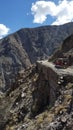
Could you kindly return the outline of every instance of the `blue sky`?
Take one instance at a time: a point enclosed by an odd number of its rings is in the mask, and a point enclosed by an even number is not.
[[[0,0],[0,38],[1,38],[10,33],[12,33],[22,28],[27,28],[31,27],[29,28],[36,27],[46,25],[58,25],[63,24],[67,22],[69,22],[73,20],[73,0]]]

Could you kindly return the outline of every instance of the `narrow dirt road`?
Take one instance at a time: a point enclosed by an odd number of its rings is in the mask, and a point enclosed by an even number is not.
[[[69,75],[73,76],[73,68],[71,67],[70,69],[70,67],[63,69],[65,68],[57,68],[54,66],[56,65],[51,62],[47,62],[49,61],[47,60],[43,61],[38,61],[38,63],[44,66],[49,67],[59,75]]]

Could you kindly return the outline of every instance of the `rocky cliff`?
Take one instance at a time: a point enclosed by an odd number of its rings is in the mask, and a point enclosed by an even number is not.
[[[54,66],[54,70],[48,61],[47,62],[46,61],[47,65],[43,63],[45,63],[45,61],[43,62],[37,62],[36,66],[32,66],[32,67],[23,71],[20,71],[15,83],[14,82],[13,87],[10,88],[4,96],[3,94],[0,98],[0,129],[5,130],[25,130],[23,129],[30,130],[53,130],[51,129],[58,130],[66,130],[70,129],[72,130],[73,120],[73,74],[72,72],[71,74],[67,73],[62,72],[65,70],[61,69],[60,72],[62,73],[58,73],[58,71]],[[61,82],[60,84],[58,83]],[[72,71],[73,72],[73,68]]]
[[[72,34],[64,40],[62,45],[60,49],[55,51],[54,53],[50,58],[50,60],[56,60],[58,58],[69,58],[69,56],[71,56],[70,61],[70,63],[71,61],[73,65],[73,34]]]
[[[50,55],[59,47],[60,47],[64,39],[68,36],[73,33],[73,23],[69,23],[64,25],[58,26],[47,26],[29,29],[30,28],[22,29],[13,34],[8,36],[1,40],[0,41],[0,91],[5,92],[11,85],[12,87],[12,83],[15,82],[15,78],[18,73],[18,71],[25,69],[23,68],[28,68],[30,66],[38,60],[42,58],[44,59],[48,57]]]
[[[72,51],[73,47],[73,34],[70,35],[70,36],[65,39],[62,45],[62,46],[61,50],[65,53],[69,52],[67,51]]]

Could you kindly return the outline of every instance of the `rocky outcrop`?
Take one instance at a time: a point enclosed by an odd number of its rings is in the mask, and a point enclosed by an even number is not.
[[[70,64],[73,64],[73,34],[71,35],[64,40],[60,49],[56,51],[55,52],[53,55],[50,59],[50,60],[54,60],[53,61],[58,58],[67,58],[70,60]],[[70,58],[71,59],[69,59],[69,58]]]
[[[65,39],[62,45],[62,51],[66,53],[67,52],[71,50],[72,48],[73,50],[73,34],[71,35],[67,38]]]
[[[46,107],[44,106],[50,105],[48,106],[53,106],[54,102],[55,102],[59,95],[61,90],[60,89],[59,87],[62,85],[65,86],[68,82],[72,82],[73,84],[73,69],[71,69],[71,71],[67,69],[62,69],[60,70],[55,68],[55,65],[53,65],[47,61],[38,61],[37,64],[37,68],[39,75],[37,82],[36,80],[35,90],[33,92],[33,98],[34,102],[32,107],[32,111],[34,114],[39,113]]]
[[[73,23],[69,23],[64,25],[58,26],[47,26],[35,28],[30,28],[22,29],[13,34],[12,34],[5,38],[0,40],[0,91],[4,92],[10,87],[13,82],[15,82],[15,78],[19,70],[21,70],[25,68],[27,68],[32,65],[31,64],[36,62],[38,60],[42,58],[44,59],[49,57],[48,56],[52,54],[58,47],[60,47],[64,39],[68,36],[73,33]]]
[[[37,113],[40,113],[44,110],[46,106],[52,106],[56,99],[58,94],[58,80],[57,82],[58,78],[58,77],[56,73],[50,68],[48,68],[40,64],[39,66],[38,64],[38,71],[39,75],[38,79],[35,84],[35,87],[33,93],[33,101],[34,99],[32,107],[32,112],[35,116]]]

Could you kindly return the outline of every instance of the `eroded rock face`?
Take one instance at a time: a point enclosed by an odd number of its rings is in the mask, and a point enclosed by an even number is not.
[[[72,35],[65,39],[62,45],[62,51],[65,52],[65,53],[73,48],[73,33]]]
[[[28,68],[31,64],[29,58],[26,57],[28,57],[27,54],[21,45],[19,45],[18,41],[15,39],[13,35],[11,36],[10,36],[7,38],[3,39],[0,43],[1,46],[0,51],[0,91],[1,89],[4,93],[11,85],[12,87],[12,83],[14,83],[16,79],[15,79],[18,74],[18,72],[24,68]]]
[[[33,101],[34,99],[32,107],[32,111],[34,114],[35,116],[38,112],[39,113],[44,110],[44,108],[48,105],[51,107],[54,103],[56,99],[59,94],[58,81],[58,77],[57,73],[56,73],[50,68],[42,65],[42,62],[41,64],[37,63],[37,67],[39,75],[39,76],[35,84],[35,87],[33,93]]]
[[[72,34],[64,40],[60,49],[56,51],[50,59],[50,60],[54,60],[58,58],[67,58],[69,61],[69,65],[73,65],[73,34]]]

